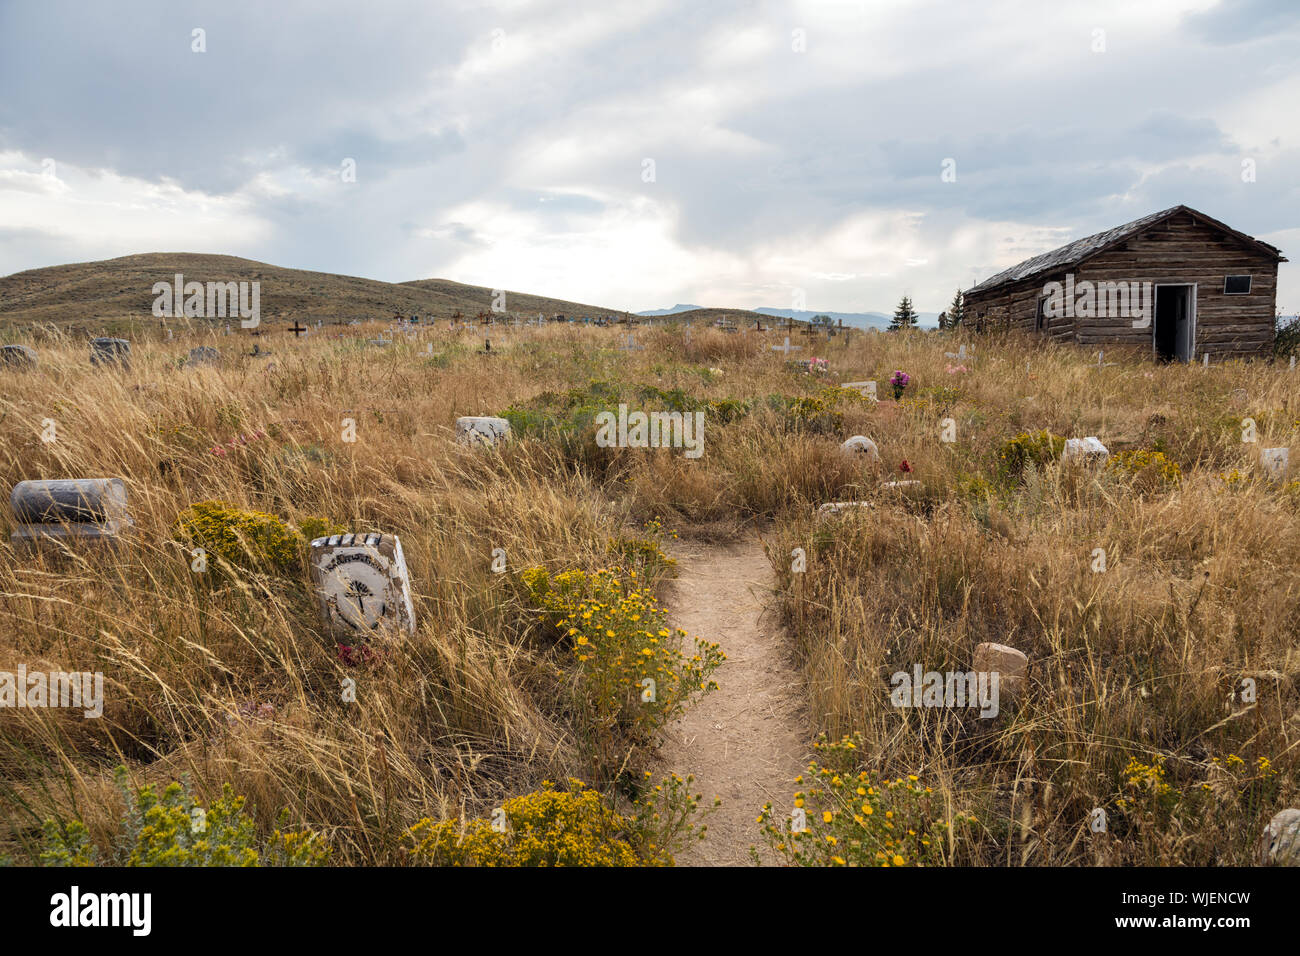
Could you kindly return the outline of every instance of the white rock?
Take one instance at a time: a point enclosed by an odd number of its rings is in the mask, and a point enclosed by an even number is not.
[[[1286,477],[1289,467],[1289,447],[1284,447],[1262,449],[1260,462],[1271,479],[1281,481]]]
[[[483,416],[467,416],[456,418],[456,429],[457,441],[465,444],[495,446],[507,440],[510,434],[509,422],[503,418]]]
[[[1085,463],[1103,462],[1109,458],[1109,451],[1094,435],[1081,439],[1074,438],[1066,440],[1062,456],[1062,461],[1073,461]]]
[[[310,568],[324,626],[335,639],[344,644],[366,640],[373,634],[385,631],[415,633],[415,619],[410,595],[409,578],[400,541],[395,535],[371,533],[337,535],[311,541]]]
[[[856,435],[845,441],[841,446],[841,450],[844,454],[856,458],[862,458],[870,462],[877,463],[881,460],[878,448],[874,442],[866,436]]]
[[[901,490],[909,488],[921,488],[922,482],[918,480],[895,480],[881,483],[879,487],[888,490]]]

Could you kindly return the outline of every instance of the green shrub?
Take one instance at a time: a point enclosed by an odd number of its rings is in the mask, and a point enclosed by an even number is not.
[[[325,519],[310,517],[301,520],[296,527],[272,514],[245,510],[220,501],[204,501],[192,505],[179,515],[173,528],[178,536],[235,566],[254,569],[270,569],[281,572],[290,572],[300,567],[304,557],[306,544],[313,538],[342,533],[347,529]]]
[[[688,790],[693,777],[682,778],[674,774],[633,804],[633,814],[625,817],[611,808],[599,792],[588,788],[580,780],[570,779],[566,790],[558,791],[546,780],[540,790],[506,800],[493,819],[449,820],[436,823],[426,817],[408,830],[414,845],[410,855],[418,863],[437,866],[532,867],[577,866],[672,866],[672,850],[685,839],[703,839],[707,828],[692,821],[698,810],[699,798]]]
[[[1028,464],[1042,466],[1059,460],[1064,452],[1065,438],[1051,433],[1046,430],[1018,434],[1004,442],[998,453],[996,468],[999,479],[1005,484],[1019,480]]]
[[[861,767],[862,739],[859,734],[831,743],[823,733],[814,744],[815,758],[794,782],[802,788],[793,794],[794,813],[785,816],[782,826],[771,804],[765,804],[758,819],[767,842],[784,863],[802,866],[944,866],[949,828],[942,799],[934,797],[915,775],[893,779],[877,779]],[[953,817],[956,839],[974,819],[959,813]]]
[[[244,811],[245,797],[235,795],[229,783],[223,787],[223,796],[205,809],[199,806],[181,783],[172,782],[158,795],[151,784],[132,793],[124,767],[118,767],[114,777],[127,805],[109,860],[109,865],[142,866],[313,866],[325,864],[330,852],[322,837],[308,830],[286,832],[287,810],[281,813],[279,826],[265,843],[257,839],[255,821]],[[44,825],[44,843],[40,858],[42,865],[83,867],[99,865],[100,851],[90,841],[86,827],[79,820],[63,824],[48,818]]]

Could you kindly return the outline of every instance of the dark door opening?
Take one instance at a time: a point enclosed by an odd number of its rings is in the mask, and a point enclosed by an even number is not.
[[[1161,362],[1180,361],[1187,362],[1192,361],[1194,350],[1193,307],[1193,287],[1189,285],[1156,286],[1154,326],[1155,352]]]

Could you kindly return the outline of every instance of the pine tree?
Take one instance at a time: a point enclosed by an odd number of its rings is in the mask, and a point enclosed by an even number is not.
[[[913,308],[910,297],[904,295],[901,300],[889,327],[890,332],[905,328],[911,328],[917,325],[917,314]]]
[[[953,301],[948,310],[948,327],[953,329],[957,328],[963,324],[964,314],[964,302],[962,293],[959,288],[955,293]]]

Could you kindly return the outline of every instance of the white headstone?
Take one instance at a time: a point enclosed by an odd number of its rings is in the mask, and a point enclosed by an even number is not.
[[[313,540],[310,547],[310,568],[324,627],[339,643],[366,642],[372,635],[402,632],[414,634],[415,618],[410,595],[409,576],[400,542],[396,535],[372,533],[339,535]]]
[[[877,400],[877,382],[873,380],[871,381],[845,383],[840,387],[856,390],[865,397],[873,401]]]
[[[1289,447],[1279,447],[1261,449],[1261,463],[1270,478],[1279,481],[1285,479],[1289,466]]]
[[[463,444],[491,446],[495,446],[508,440],[510,433],[509,422],[503,418],[483,416],[464,416],[456,419],[456,433],[457,441]]]
[[[850,438],[841,445],[841,451],[851,457],[864,459],[870,462],[879,463],[881,459],[877,445],[869,437],[858,435]]]
[[[1089,436],[1081,439],[1073,438],[1066,440],[1062,456],[1062,461],[1071,461],[1083,463],[1103,462],[1109,458],[1109,450],[1094,436]]]
[[[844,502],[835,502],[823,504],[816,509],[817,516],[838,515],[857,508],[869,508],[874,507],[874,503],[867,501],[848,501]]]
[[[912,488],[919,488],[923,484],[918,480],[895,480],[881,483],[880,488],[887,490],[904,490]]]

